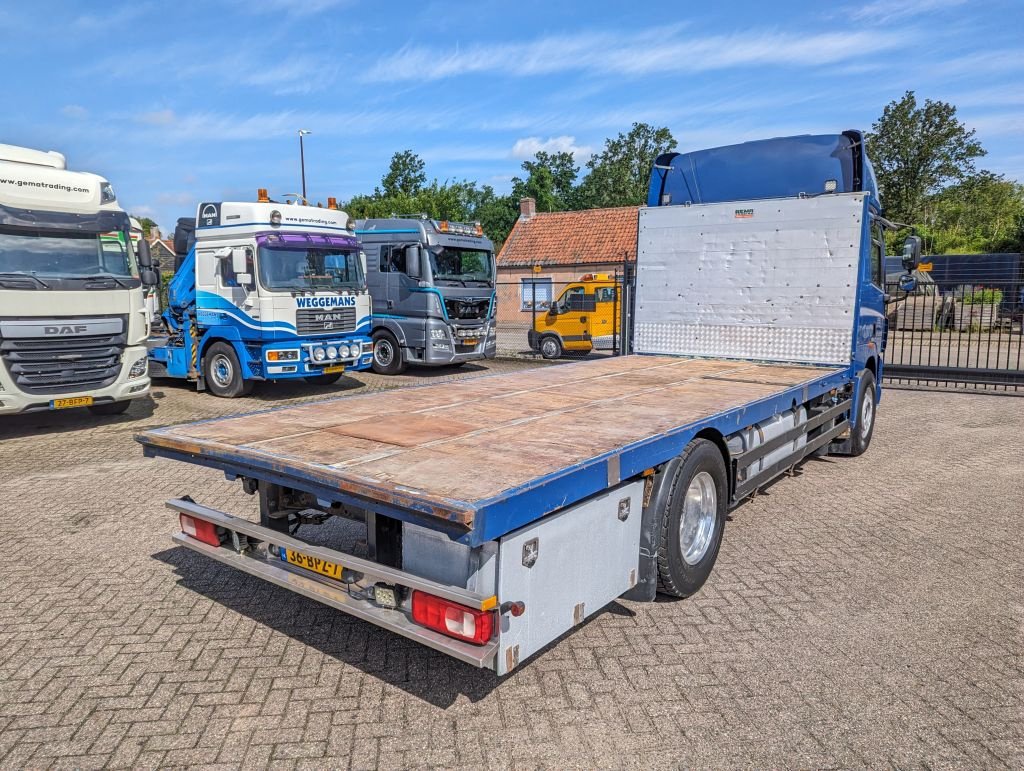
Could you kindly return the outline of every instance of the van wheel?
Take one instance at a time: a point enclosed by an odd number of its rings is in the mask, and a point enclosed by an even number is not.
[[[206,386],[215,396],[226,398],[233,398],[247,394],[252,390],[253,382],[245,380],[242,375],[241,367],[234,349],[230,344],[223,342],[216,342],[211,345],[204,354],[203,367]]]
[[[727,512],[728,483],[726,467],[719,449],[713,442],[696,438],[683,452],[663,511],[659,512],[658,591],[677,597],[689,597],[698,591],[709,577],[716,561],[722,540]]]
[[[869,370],[865,369],[860,376],[860,392],[856,412],[857,424],[852,433],[850,447],[850,456],[859,456],[867,450],[871,440],[875,423],[876,409],[876,391],[874,374]]]
[[[88,407],[89,411],[96,415],[105,416],[109,416],[123,414],[129,408],[130,404],[129,400],[113,402],[92,405]]]
[[[541,354],[544,359],[557,359],[563,355],[563,348],[558,338],[552,335],[548,335],[541,338],[539,345],[539,349]]]
[[[375,373],[386,375],[397,375],[404,371],[405,365],[401,349],[394,335],[386,330],[379,330],[373,334],[373,351],[372,368]]]

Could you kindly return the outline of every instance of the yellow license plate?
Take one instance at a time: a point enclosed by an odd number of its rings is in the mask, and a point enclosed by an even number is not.
[[[325,374],[343,373],[345,370],[345,365],[335,365],[331,366],[323,367],[322,372]]]
[[[342,566],[319,558],[307,555],[288,549],[285,550],[286,562],[320,574],[336,580],[340,580],[342,572]]]
[[[51,400],[50,405],[50,409],[61,409],[92,406],[94,400],[92,396],[84,396]]]

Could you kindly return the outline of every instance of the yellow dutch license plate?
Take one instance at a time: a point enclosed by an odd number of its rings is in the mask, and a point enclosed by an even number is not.
[[[50,405],[50,409],[61,409],[92,406],[94,400],[92,396],[84,396],[51,400]]]
[[[340,580],[342,572],[342,566],[319,558],[307,555],[289,549],[285,549],[286,562],[320,574],[336,580]]]
[[[329,366],[323,368],[322,372],[325,374],[343,373],[345,370],[345,365],[335,365]]]

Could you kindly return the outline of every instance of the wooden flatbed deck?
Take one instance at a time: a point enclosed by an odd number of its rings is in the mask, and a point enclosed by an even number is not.
[[[830,388],[845,369],[653,356],[630,356],[545,367],[507,375],[494,375],[336,399],[145,432],[137,436],[149,455],[164,455],[241,473],[254,469],[309,481],[318,488],[380,502],[442,520],[467,532],[481,525],[476,519],[488,506],[573,471],[580,471],[639,443],[652,442],[679,429],[813,383]],[[594,492],[581,483],[579,499]],[[567,499],[553,502],[548,511],[573,501]],[[609,465],[606,484],[614,484]]]

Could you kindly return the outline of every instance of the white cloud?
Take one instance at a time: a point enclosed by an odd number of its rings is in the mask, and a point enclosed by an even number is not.
[[[137,120],[141,123],[154,126],[164,126],[174,124],[177,119],[175,113],[169,109],[164,109],[143,113],[138,116]]]
[[[515,142],[511,151],[511,157],[522,160],[533,159],[538,152],[554,153],[565,152],[572,153],[576,161],[580,162],[592,155],[592,147],[577,145],[575,136],[563,135],[542,140],[540,137],[532,136],[519,139]]]
[[[427,81],[472,74],[502,74],[512,76],[531,76],[572,71],[605,74],[638,76],[659,73],[697,72],[728,68],[779,65],[818,65],[835,63],[899,47],[909,39],[910,32],[876,31],[809,34],[805,35],[771,31],[685,38],[671,31],[656,29],[630,35],[594,32],[544,37],[530,42],[501,44],[479,44],[451,49],[407,46],[378,62],[364,77],[370,82]]]
[[[88,110],[83,106],[74,104],[70,104],[61,108],[61,113],[66,117],[76,120],[85,120],[88,116]]]
[[[875,0],[860,6],[855,6],[848,11],[854,20],[887,23],[900,19],[932,13],[964,4],[967,0]]]

